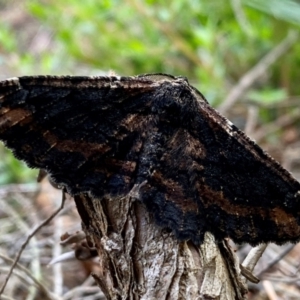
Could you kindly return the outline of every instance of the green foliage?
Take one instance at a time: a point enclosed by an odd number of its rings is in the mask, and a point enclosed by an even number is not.
[[[160,72],[186,76],[208,99],[214,105],[220,104],[234,84],[264,56],[283,40],[291,29],[298,30],[300,23],[300,4],[290,0],[270,0],[266,1],[252,0],[200,1],[192,0],[157,1],[149,0],[142,1],[136,0],[89,0],[83,1],[73,0],[57,1],[23,0],[24,15],[28,14],[29,22],[33,24],[21,30],[11,22],[0,21],[0,67],[8,61],[11,75],[36,74],[96,74],[100,75],[112,70],[121,75],[132,75],[141,73]],[[253,100],[265,103],[280,101],[287,95],[300,94],[300,87],[299,83],[300,69],[295,67],[300,63],[300,46],[296,45],[268,71],[272,76],[264,77],[247,95]],[[40,50],[32,50],[32,43],[41,31],[46,32],[50,38],[49,45]],[[0,1],[0,8],[4,9],[8,7],[7,1]]]
[[[0,31],[0,44],[3,48],[4,50],[8,52],[11,51],[15,51],[13,50],[17,48],[16,47],[15,38],[14,40],[11,36],[11,32],[8,26],[3,26]]]
[[[124,1],[117,0],[105,1],[92,0],[81,2],[76,0],[58,1],[51,0],[44,3],[37,1],[28,2],[28,10],[43,23],[55,32],[55,40],[59,46],[53,55],[60,57],[66,66],[71,66],[74,61],[85,65],[92,69],[106,70],[114,70],[119,73],[129,75],[150,72],[163,72],[186,76],[196,83],[203,92],[213,102],[221,102],[228,89],[228,82],[237,80],[267,52],[271,50],[287,33],[293,23],[300,22],[294,15],[300,15],[300,5],[294,2],[274,0],[270,1],[243,1],[244,6],[240,5],[240,10],[234,9],[233,1],[173,1],[169,3],[164,1],[136,1],[132,0]],[[293,51],[289,54],[299,59],[300,54]],[[283,7],[284,14],[279,14],[278,6]],[[300,93],[300,88],[297,83],[296,91]],[[274,28],[281,29],[274,32]],[[217,89],[218,93],[213,92]]]
[[[32,182],[37,176],[37,170],[30,169],[26,167],[24,163],[15,159],[13,155],[10,151],[3,147],[0,147],[0,158],[1,156],[0,165],[0,185],[2,184],[6,184],[12,182],[19,183]]]
[[[281,101],[287,97],[287,94],[285,90],[281,89],[272,89],[266,88],[264,89],[258,90],[254,90],[249,93],[248,96],[249,99],[259,103],[262,103],[266,105],[271,105],[277,103]]]
[[[300,7],[299,2],[294,1],[290,0],[270,0],[266,1],[256,0],[243,0],[243,3],[258,10],[259,10],[271,15],[280,20],[283,20],[289,23],[296,24],[299,28],[300,24]]]

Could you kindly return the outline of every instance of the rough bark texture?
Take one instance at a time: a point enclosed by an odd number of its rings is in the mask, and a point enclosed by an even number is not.
[[[118,201],[106,199],[100,200],[91,198],[86,195],[74,197],[82,220],[82,224],[88,241],[92,246],[97,248],[101,273],[92,275],[108,299],[208,299],[244,299],[247,289],[244,282],[241,278],[238,260],[225,241],[221,243],[215,243],[214,237],[210,234],[206,234],[204,243],[198,247],[189,242],[179,242],[172,233],[155,225],[151,216],[139,201],[133,201],[130,197],[122,198]]]

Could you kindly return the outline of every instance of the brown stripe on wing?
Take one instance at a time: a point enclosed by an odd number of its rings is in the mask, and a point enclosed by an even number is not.
[[[24,108],[17,108],[13,109],[5,108],[5,107],[0,109],[0,114],[1,118],[0,123],[0,133],[5,131],[13,126],[19,123],[22,127],[23,126],[33,121],[33,117],[31,111],[28,110]]]
[[[235,219],[235,221],[241,225],[245,222],[246,218],[250,218],[258,215],[262,222],[265,220],[271,220],[276,226],[277,224],[276,230],[279,237],[284,237],[287,241],[289,237],[293,238],[300,235],[300,227],[295,217],[290,213],[279,207],[269,208],[268,210],[264,207],[254,207],[248,204],[246,198],[243,205],[234,204],[232,200],[225,198],[223,191],[213,191],[208,185],[199,183],[197,187],[199,198],[207,211],[210,211],[210,207],[214,206],[218,206],[219,210],[225,213],[226,217],[223,221],[223,225],[226,229],[227,223],[230,219]],[[251,234],[255,238],[258,224],[251,223],[253,224],[248,224],[252,227]],[[235,227],[237,237],[245,235],[245,232],[239,232],[239,226]]]
[[[242,147],[249,153],[254,156],[256,160],[263,163],[265,167],[270,169],[284,180],[287,184],[292,185],[294,184],[299,185],[298,181],[285,169],[274,159],[270,155],[264,151],[252,140],[242,131],[240,130],[227,119],[218,112],[208,104],[204,103],[199,107],[200,111],[199,112],[216,134],[217,135],[218,131],[225,131],[229,135],[239,142]]]
[[[27,125],[27,130],[24,129],[24,132],[31,130],[37,132],[37,139],[42,138],[44,142],[49,143],[49,150],[55,147],[58,151],[67,152],[79,152],[87,158],[94,154],[96,152],[100,154],[103,154],[109,151],[112,148],[107,144],[100,144],[82,141],[63,140],[59,139],[56,135],[52,134],[50,130],[46,130],[37,125],[34,121],[33,116],[31,112],[25,109],[21,108],[17,108],[15,109],[4,109],[0,110],[0,112],[6,110],[1,118],[0,129],[0,133],[5,132],[8,128],[12,129],[14,125],[18,125],[23,126]],[[24,147],[28,148],[29,145],[24,144]]]
[[[185,214],[189,212],[197,213],[199,209],[197,203],[191,198],[187,198],[186,194],[181,185],[177,182],[169,178],[165,178],[162,173],[158,171],[153,171],[151,179],[152,185],[157,189],[163,191],[165,196],[165,200],[170,202],[178,208],[178,210]]]
[[[48,131],[43,134],[43,139],[50,145],[49,150],[53,147],[55,147],[58,151],[65,152],[80,152],[86,159],[95,154],[96,153],[100,155],[100,154],[104,154],[108,152],[112,148],[107,144],[109,143],[101,144],[82,141],[75,140],[77,141],[69,140],[62,140],[60,139],[49,131]],[[37,132],[42,132],[39,130],[37,130]],[[36,126],[32,128],[36,129]]]

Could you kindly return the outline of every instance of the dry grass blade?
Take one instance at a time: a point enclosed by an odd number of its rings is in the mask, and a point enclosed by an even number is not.
[[[32,233],[27,236],[26,240],[25,240],[16,256],[16,257],[6,277],[0,291],[0,296],[2,295],[4,291],[10,277],[11,277],[12,273],[18,262],[23,252],[30,240],[41,228],[47,224],[63,209],[65,201],[65,193],[63,190],[62,194],[62,198],[61,205],[56,211],[54,211],[52,215],[46,219],[32,231]]]

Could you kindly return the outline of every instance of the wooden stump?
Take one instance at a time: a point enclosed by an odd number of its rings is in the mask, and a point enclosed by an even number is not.
[[[163,229],[156,225],[144,206],[139,201],[135,201],[130,197],[125,197],[118,200],[94,199],[86,195],[75,196],[76,203],[89,244],[97,249],[99,256],[100,273],[92,275],[108,299],[116,300],[121,299],[211,299],[244,299],[247,289],[243,279],[241,278],[238,259],[225,241],[216,244],[213,235],[206,233],[204,243],[200,246],[196,246],[189,242],[179,242],[169,230]]]

